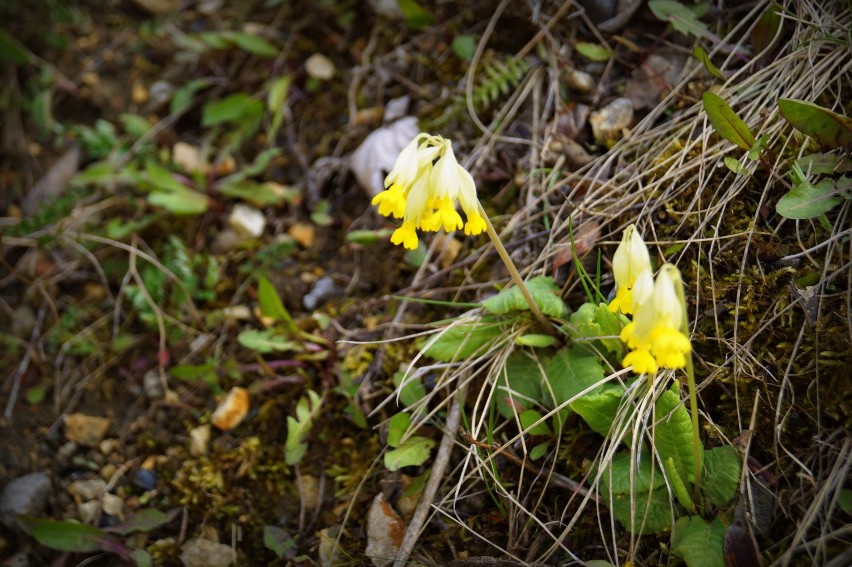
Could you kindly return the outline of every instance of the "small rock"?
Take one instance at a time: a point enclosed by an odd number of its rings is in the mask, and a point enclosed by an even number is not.
[[[157,474],[155,470],[146,468],[141,468],[136,473],[134,477],[134,484],[141,489],[145,491],[150,491],[155,489],[157,485]]]
[[[158,370],[151,369],[144,374],[143,381],[143,390],[145,395],[148,399],[155,400],[163,398],[165,391],[162,378],[161,377]]]
[[[172,148],[172,160],[182,168],[186,173],[192,173],[197,171],[206,174],[209,168],[202,157],[200,149],[181,141],[174,144]]]
[[[266,219],[262,212],[252,207],[242,204],[237,204],[234,207],[228,219],[228,226],[236,232],[239,236],[246,238],[256,238],[262,235],[266,224]]]
[[[66,439],[89,447],[96,447],[105,436],[109,427],[110,420],[106,418],[91,416],[79,413],[65,415],[65,433]]]
[[[56,454],[58,460],[62,461],[66,461],[72,458],[78,448],[78,444],[72,441],[70,441],[65,443],[57,450]]]
[[[47,499],[52,489],[50,479],[45,472],[35,472],[14,479],[5,486],[0,494],[0,524],[9,528],[17,526],[16,515],[20,514],[31,515],[38,515],[42,513]]]
[[[153,15],[161,15],[166,14],[176,9],[180,5],[180,0],[133,0],[135,5],[139,8]]]
[[[301,500],[306,510],[310,511],[316,509],[319,502],[319,482],[316,476],[303,474],[299,477],[297,485],[299,489]]]
[[[632,126],[634,114],[631,99],[624,97],[619,97],[605,107],[597,111],[591,113],[589,120],[595,140],[601,143],[613,142],[623,137],[624,130]]]
[[[332,278],[325,276],[318,279],[309,293],[303,297],[303,305],[308,310],[313,310],[339,292],[339,291]]]
[[[20,305],[15,310],[14,318],[12,324],[12,330],[15,335],[20,338],[29,339],[36,322],[36,317],[31,308],[26,305]]]
[[[305,68],[308,75],[313,78],[323,80],[331,79],[334,75],[335,71],[335,67],[332,61],[327,57],[320,53],[313,53],[305,62]]]
[[[122,520],[124,519],[124,502],[120,497],[114,494],[108,493],[103,495],[102,508],[104,513]]]
[[[161,109],[170,102],[176,89],[174,85],[167,81],[160,80],[155,82],[150,86],[148,95],[149,97],[146,110],[150,112],[155,112]]]
[[[225,228],[224,230],[218,232],[215,236],[211,248],[214,253],[219,254],[226,253],[236,248],[242,240],[240,236],[233,230],[229,228]]]
[[[29,567],[30,563],[27,554],[24,552],[20,552],[11,556],[2,563],[3,567]]]
[[[118,439],[111,438],[109,439],[104,439],[99,445],[99,450],[103,455],[108,456],[119,448],[120,442]]]
[[[567,84],[571,88],[582,93],[588,93],[594,88],[595,80],[591,74],[574,68],[571,68],[566,71],[565,78]]]
[[[100,497],[106,489],[107,485],[106,481],[101,478],[73,481],[68,487],[68,491],[78,502],[94,500]]]
[[[211,423],[223,432],[238,426],[248,413],[249,407],[249,395],[246,389],[239,387],[234,387],[228,393],[211,416]]]
[[[193,428],[190,432],[190,438],[191,438],[189,451],[192,456],[201,456],[207,454],[211,433],[211,429],[209,425],[203,425]]]
[[[370,557],[374,566],[381,567],[391,564],[402,543],[406,528],[403,521],[380,491],[374,499],[369,510],[367,521],[367,545],[365,551],[366,555]]]
[[[232,565],[236,562],[236,555],[234,551],[230,546],[214,542],[204,539],[191,539],[182,546],[181,561],[185,567],[228,567]]]
[[[294,223],[288,230],[288,234],[298,243],[305,248],[310,248],[315,241],[316,233],[316,229],[314,225],[307,223]]]
[[[86,502],[78,503],[77,507],[79,519],[83,524],[94,525],[97,520],[101,510],[100,503],[98,500],[93,500]]]
[[[99,473],[100,477],[107,482],[112,479],[113,475],[117,472],[117,466],[111,463],[107,463],[107,464],[103,466]]]

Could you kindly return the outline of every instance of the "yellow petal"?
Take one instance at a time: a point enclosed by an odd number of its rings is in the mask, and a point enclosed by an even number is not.
[[[418,238],[415,227],[413,222],[404,222],[402,226],[394,231],[391,238],[391,242],[398,245],[402,244],[404,248],[411,250],[418,248]]]
[[[632,366],[633,370],[636,374],[655,374],[658,368],[655,359],[648,350],[639,349],[631,352],[626,355],[622,362],[623,367]]]
[[[468,213],[466,212],[468,219],[464,229],[466,235],[478,235],[486,230],[486,224],[484,219],[477,213]]]

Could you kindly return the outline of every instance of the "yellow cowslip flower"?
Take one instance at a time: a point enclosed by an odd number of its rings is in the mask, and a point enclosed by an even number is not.
[[[632,314],[636,306],[644,300],[651,290],[649,285],[637,285],[637,280],[643,280],[642,274],[646,274],[650,279],[651,268],[649,252],[641,236],[636,229],[635,225],[630,224],[625,230],[622,239],[613,257],[613,272],[616,285],[616,295],[608,309],[613,312],[620,311],[625,314]]]
[[[634,320],[623,328],[620,335],[622,340],[633,350],[621,362],[626,367],[632,365],[634,372],[641,374],[654,374],[660,367],[672,369],[686,367],[686,355],[691,352],[691,344],[688,338],[682,331],[684,308],[676,287],[681,285],[680,273],[676,267],[667,263],[662,267],[653,284],[653,288],[640,304],[635,305]]]
[[[372,203],[381,215],[403,218],[403,225],[392,234],[391,243],[403,245],[406,249],[416,249],[418,245],[417,230],[437,231],[444,227],[447,232],[464,228],[465,234],[475,235],[485,231],[486,225],[477,196],[473,177],[456,161],[451,141],[442,137],[421,133],[401,152],[385,181],[386,190],[374,197]],[[456,203],[460,204],[467,219],[465,224],[456,209]]]

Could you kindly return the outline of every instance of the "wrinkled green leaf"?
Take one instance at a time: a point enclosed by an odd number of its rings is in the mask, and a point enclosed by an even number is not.
[[[422,464],[429,458],[431,450],[435,446],[435,441],[431,439],[419,436],[412,436],[398,448],[386,452],[384,458],[385,467],[392,472],[407,466],[418,466]]]
[[[703,94],[703,106],[710,122],[720,136],[741,148],[745,151],[749,151],[755,145],[756,141],[748,127],[736,114],[730,106],[719,96],[708,91]]]
[[[814,153],[803,156],[796,161],[795,165],[801,171],[803,176],[836,173],[844,173],[852,170],[852,160],[847,157],[841,157],[835,154],[829,153]]]
[[[544,369],[554,397],[553,403],[554,407],[575,397],[583,391],[590,387],[592,388],[586,395],[602,392],[603,386],[604,370],[599,359],[595,354],[580,346],[575,345],[570,347],[563,347],[545,364]]]
[[[450,362],[469,358],[476,353],[481,354],[485,351],[486,346],[493,342],[503,334],[504,326],[491,320],[483,318],[480,322],[452,326],[445,329],[435,338],[423,352],[424,355],[439,361]]]
[[[698,20],[702,10],[702,6],[688,6],[672,0],[649,0],[648,5],[655,17],[663,21],[669,22],[675,30],[685,35],[693,35],[697,37],[701,37],[708,33],[708,29],[705,23]]]
[[[704,466],[702,472],[702,492],[709,503],[721,507],[728,503],[735,495],[739,486],[741,473],[741,467],[739,455],[733,447],[727,446],[721,446],[704,451]]]
[[[539,421],[542,417],[541,413],[536,410],[530,409],[521,413],[518,417],[521,427],[529,435],[549,435],[552,433],[545,420],[540,422]],[[537,422],[539,422],[537,425],[533,425]]]
[[[169,521],[169,515],[154,508],[146,508],[135,512],[122,522],[109,528],[108,531],[126,535],[135,532],[149,532],[163,525]]]
[[[720,517],[714,518],[710,523],[698,516],[685,516],[678,519],[674,527],[672,537],[672,553],[681,558],[690,567],[725,567],[726,563],[724,551],[724,543],[726,527]]]
[[[846,147],[852,146],[852,119],[812,103],[800,100],[780,98],[777,104],[782,115],[794,128],[807,135],[813,137],[821,144],[829,148]]]
[[[693,50],[692,54],[698,61],[702,63],[707,71],[713,76],[723,81],[727,78],[718,70],[712,62],[707,52],[700,46],[696,46]]]
[[[616,417],[625,390],[619,385],[608,385],[598,393],[585,395],[570,404],[571,410],[581,416],[591,429],[603,436],[609,436],[611,427]]]
[[[622,452],[615,455],[610,465],[603,469],[600,484],[600,488],[603,502],[611,506],[612,513],[624,527],[637,533],[655,533],[668,529],[671,524],[671,505],[668,493],[664,488],[665,480],[663,473],[656,467],[652,465],[652,460],[649,454],[643,452],[634,464],[631,453]],[[631,507],[635,508],[635,513],[631,515]]]
[[[238,342],[245,347],[261,353],[269,353],[279,351],[297,351],[300,347],[299,343],[287,339],[277,334],[274,329],[254,330],[249,329],[241,332],[237,338]]]
[[[580,306],[578,310],[571,314],[569,320],[571,324],[567,329],[570,336],[575,339],[596,339],[604,349],[618,356],[623,350],[623,344],[619,337],[622,326],[621,320],[617,314],[610,312],[606,304],[597,305],[587,302]]]
[[[476,43],[474,37],[470,35],[458,35],[453,38],[452,46],[453,52],[460,58],[466,61],[472,60],[476,49]]]
[[[825,179],[815,185],[806,180],[801,182],[779,199],[776,205],[776,211],[784,217],[792,219],[807,219],[816,217],[825,213],[837,205],[842,201],[835,181],[831,179]]]
[[[600,45],[593,43],[580,41],[575,44],[576,51],[591,61],[600,62],[604,62],[610,59],[613,55],[610,50]]]
[[[407,431],[411,424],[410,414],[404,412],[400,412],[391,417],[388,423],[387,444],[391,447],[395,448],[400,446],[403,437]]]
[[[561,297],[561,288],[555,284],[554,280],[547,276],[538,276],[525,282],[528,290],[533,299],[544,315],[562,319],[568,315],[568,309]],[[526,311],[530,309],[519,288],[513,286],[503,290],[495,296],[489,298],[482,302],[482,306],[492,314],[504,314],[514,311]]]
[[[671,457],[682,480],[691,483],[695,481],[695,455],[693,451],[692,423],[688,412],[675,391],[669,389],[659,397],[656,403],[656,421],[654,425],[654,445],[659,454],[662,462]],[[701,447],[699,453],[704,451]]]
[[[497,390],[493,400],[502,416],[509,418],[533,406],[542,399],[541,383],[544,378],[535,359],[521,352],[514,352],[506,360],[504,367],[495,377]]]

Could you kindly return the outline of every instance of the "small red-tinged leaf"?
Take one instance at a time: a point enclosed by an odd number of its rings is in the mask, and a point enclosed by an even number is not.
[[[756,140],[746,124],[736,114],[727,102],[717,95],[708,91],[703,94],[703,106],[710,122],[719,135],[723,138],[733,143],[745,151],[749,151],[755,145]]]
[[[107,531],[126,535],[133,532],[149,532],[167,523],[175,518],[180,509],[173,510],[168,514],[154,508],[146,508],[131,515],[123,522],[114,526],[104,529]]]
[[[19,523],[41,544],[52,549],[69,552],[88,553],[102,551],[112,552],[125,559],[129,559],[130,549],[120,541],[114,538],[98,528],[67,520],[57,521],[27,516],[18,516]]]
[[[821,144],[831,148],[852,146],[852,119],[812,103],[799,100],[782,98],[778,100],[778,106],[781,113],[792,126],[801,132],[816,139]]]

